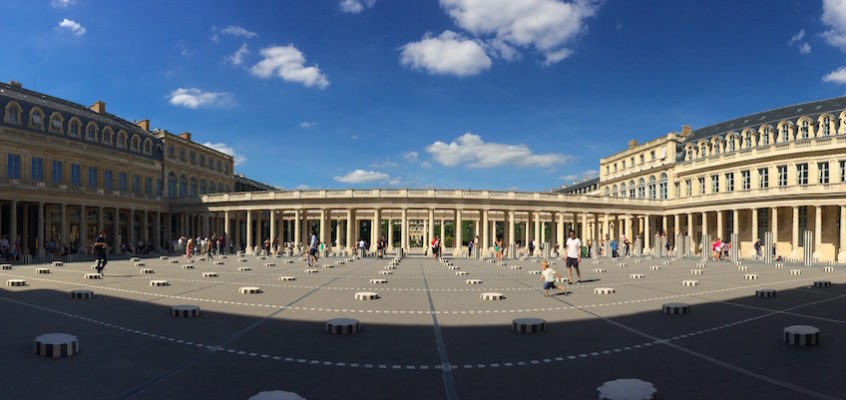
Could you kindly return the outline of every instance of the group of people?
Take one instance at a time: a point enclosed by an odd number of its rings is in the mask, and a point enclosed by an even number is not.
[[[20,236],[15,239],[14,244],[10,242],[8,237],[4,235],[0,240],[0,258],[4,261],[15,261],[19,260],[21,255],[21,251]]]
[[[732,243],[727,241],[721,240],[720,238],[716,238],[711,244],[713,256],[713,260],[718,261],[728,259],[731,248]]]
[[[225,254],[226,252],[225,238],[221,235],[215,233],[208,237],[186,238],[185,236],[181,236],[176,242],[177,248],[185,248],[185,257],[189,259],[196,254],[208,257],[209,259],[213,259],[215,254]],[[232,245],[230,241],[230,253],[232,250]]]
[[[581,240],[575,236],[575,230],[569,230],[569,237],[565,243],[565,265],[568,271],[568,284],[573,284],[573,269],[575,269],[577,277],[577,283],[581,283],[581,279],[579,265],[581,261]],[[543,282],[543,289],[545,292],[545,296],[549,296],[549,289],[557,288],[566,294],[567,292],[566,286],[556,284],[556,278],[562,278],[562,275],[550,267],[548,262],[544,260],[542,263],[542,268],[540,280]]]

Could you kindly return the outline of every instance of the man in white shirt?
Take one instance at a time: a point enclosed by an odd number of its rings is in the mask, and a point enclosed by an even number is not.
[[[565,245],[566,253],[566,266],[568,270],[569,279],[569,283],[572,284],[573,278],[572,273],[572,269],[575,268],[577,274],[578,282],[581,283],[579,265],[581,258],[581,243],[580,239],[576,238],[575,231],[571,229],[569,232],[569,237],[566,241]]]

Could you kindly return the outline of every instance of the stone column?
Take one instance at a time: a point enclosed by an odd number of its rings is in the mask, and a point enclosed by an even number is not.
[[[149,233],[149,226],[148,219],[149,215],[147,210],[142,210],[142,239],[145,244],[150,240]],[[208,214],[206,214],[206,224],[208,227]],[[210,234],[208,233],[205,235],[207,236]]]
[[[272,209],[269,212],[269,238],[271,245],[271,249],[272,251],[273,242],[277,236],[277,225],[276,210]]]
[[[665,236],[669,237],[668,226],[669,218],[665,215],[666,216],[661,216],[662,220],[662,230]]]
[[[822,257],[821,251],[822,239],[822,214],[823,210],[821,206],[816,206],[815,209],[814,244],[813,255],[814,259]],[[806,244],[806,246],[810,244]]]
[[[532,217],[534,221],[534,234],[532,238],[532,240],[536,242],[536,248],[539,243],[537,243],[540,239],[540,213],[538,212],[532,212]]]
[[[645,214],[644,218],[644,250],[652,248],[651,243],[651,229],[650,216]],[[657,254],[653,254],[653,256],[658,256]]]
[[[320,209],[319,231],[319,238],[318,242],[327,243],[329,238],[328,230],[327,217],[327,210],[323,209]]]
[[[161,212],[154,212],[154,221],[153,225],[154,233],[154,249],[157,253],[161,251]]]
[[[442,246],[445,245],[445,222],[442,218],[440,221],[440,237],[442,245]]]
[[[702,233],[703,237],[708,234],[708,217],[707,212],[703,212],[701,213],[702,217]]]
[[[516,245],[515,234],[515,220],[514,211],[508,211],[508,236],[509,238],[508,245]],[[513,253],[510,257],[514,257]]]
[[[408,243],[409,245],[408,234],[408,210],[404,208],[401,211],[401,247],[403,251],[407,253],[409,248]]]
[[[635,238],[632,230],[633,228],[632,219],[634,218],[631,216],[626,216],[625,221],[625,226],[626,236],[629,240],[631,245],[635,244],[634,243]]]
[[[758,211],[756,208],[752,208],[751,211],[751,222],[752,236],[751,240],[753,244],[754,244],[756,240],[757,240],[759,235],[758,230]]]
[[[527,250],[528,248],[528,243],[530,240],[530,234],[529,232],[531,216],[531,212],[527,212],[527,219],[524,225],[525,227],[524,232],[525,240],[523,244],[526,248]]]
[[[798,239],[799,237],[798,214],[798,206],[792,206],[792,247],[791,251],[793,257],[798,258],[800,254],[799,251]]]
[[[378,242],[382,235],[381,228],[382,230],[382,216],[381,209],[377,208],[374,211],[374,221],[371,230],[373,239],[371,241],[371,251],[375,252],[378,248]]]
[[[134,214],[135,210],[130,208],[129,212],[128,227],[128,248],[135,248],[136,244],[135,228],[134,221]]]
[[[66,204],[60,204],[60,233],[59,246],[68,246],[68,236],[69,238],[68,229],[68,225],[66,208]]]
[[[454,255],[459,257],[461,249],[463,243],[461,218],[461,210],[456,209],[455,214],[455,231],[456,243]]]
[[[230,215],[230,211],[225,209],[224,214],[224,227],[225,247],[228,246],[228,241],[233,239],[232,238],[231,234]]]
[[[388,219],[387,245],[389,251],[393,251],[394,247],[393,242],[393,232],[394,224],[392,219]]]
[[[347,251],[351,254],[355,254],[354,228],[355,220],[355,209],[347,209],[346,234],[346,243]]]
[[[253,255],[252,224],[253,221],[252,216],[252,210],[247,210],[246,215],[246,245],[245,254],[249,255]]]
[[[119,230],[120,210],[119,208],[115,208],[113,216],[113,232],[112,230],[113,238],[113,254],[120,254],[121,237]],[[62,225],[64,226],[64,222]]]
[[[555,212],[553,215],[556,222],[556,236],[555,240],[559,245],[559,252],[561,252],[563,248],[564,240],[565,242],[564,221],[564,214]]]
[[[587,224],[587,214],[585,213],[583,214],[582,215],[582,228],[581,239],[586,246],[587,236]]]
[[[294,228],[292,234],[292,242],[294,246],[294,250],[296,251],[296,245],[302,243],[300,238],[301,226],[301,222],[300,217],[301,219],[300,209],[296,209],[294,215]]]
[[[482,210],[482,236],[481,247],[480,251],[481,257],[486,257],[488,252],[489,244],[489,227],[488,220],[489,222],[488,210]]]
[[[608,213],[604,214],[603,223],[603,235],[609,239],[609,240],[613,238],[612,234],[611,236],[609,220],[610,218]],[[609,248],[608,253],[610,256],[610,250]],[[608,243],[606,243],[606,248],[608,245]]]
[[[44,208],[44,202],[38,203],[38,207],[37,236],[38,234],[37,243],[37,253],[39,257],[45,257],[45,236],[44,227],[45,223]],[[102,207],[101,210],[102,213]]]
[[[739,210],[737,209],[733,209],[733,226],[732,233],[738,234],[739,235],[740,234],[739,217]],[[732,244],[733,246],[738,244]]]
[[[680,223],[680,215],[678,214],[674,214],[674,231],[673,238],[677,237],[681,234]],[[680,244],[676,244],[677,247]]]
[[[87,243],[88,239],[87,230],[87,209],[83,204],[80,208],[79,242],[87,255],[88,248]]]
[[[22,237],[21,244],[22,248],[22,252],[27,255],[32,254],[30,253],[29,244],[29,205],[23,206],[23,212]]]
[[[18,234],[17,229],[17,201],[12,199],[11,203],[9,215],[10,217],[9,222],[10,226],[9,233],[9,243],[11,248],[14,249],[15,243]]]
[[[837,258],[838,262],[842,263],[846,262],[846,206],[840,206],[840,227],[839,238],[840,236],[839,245],[839,252]]]
[[[717,238],[721,238],[719,239],[724,240],[726,239],[723,234],[724,230],[724,211],[721,210],[716,212],[717,220],[717,230],[715,235],[713,235]]]
[[[771,210],[771,229],[773,236],[773,242],[775,245],[778,241],[778,208],[774,206]],[[772,249],[767,249],[768,251],[772,251]]]

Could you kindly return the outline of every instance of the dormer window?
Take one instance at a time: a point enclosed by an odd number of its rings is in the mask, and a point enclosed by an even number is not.
[[[808,139],[809,137],[809,124],[807,120],[803,121],[800,130],[800,138],[803,139]]]
[[[50,118],[49,132],[59,134],[62,134],[63,122],[62,118],[59,114],[55,113]]]
[[[43,128],[43,116],[37,111],[36,111],[31,114],[31,120],[30,122],[31,128],[36,129],[42,130]]]
[[[830,119],[827,117],[823,119],[822,123],[821,136],[826,137],[830,136]]]
[[[126,149],[127,145],[127,134],[122,131],[118,133],[117,142],[117,147],[122,149]]]
[[[20,125],[20,117],[21,109],[17,104],[13,103],[9,103],[6,107],[5,114],[5,122],[8,124],[18,126]]]
[[[88,141],[95,142],[97,141],[97,129],[96,125],[92,124],[91,124],[87,127],[85,139]]]
[[[73,137],[79,137],[80,135],[81,127],[81,123],[78,121],[80,120],[72,119],[69,125],[69,129],[68,136]]]
[[[113,143],[113,137],[114,135],[112,130],[110,127],[106,127],[103,131],[102,138],[102,144],[111,146]]]

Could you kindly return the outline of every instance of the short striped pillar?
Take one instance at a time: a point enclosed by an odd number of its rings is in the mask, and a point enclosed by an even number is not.
[[[349,334],[357,334],[360,330],[360,322],[357,320],[349,318],[334,318],[336,319],[331,319],[326,322],[326,332],[332,334],[340,335]]]
[[[292,276],[282,276],[278,279],[280,279],[280,281],[295,281],[296,279],[296,277]]]
[[[761,298],[772,298],[776,296],[777,291],[774,289],[757,289],[755,292],[756,297]]]
[[[218,273],[216,272],[204,272],[203,271],[202,276],[208,278],[218,277]]]
[[[656,400],[658,395],[658,391],[652,383],[637,379],[616,379],[618,380],[604,382],[601,386],[597,387],[598,397],[599,400]]]
[[[813,255],[814,253],[814,234],[811,230],[806,230],[803,234],[804,243],[803,250],[803,265],[807,267],[812,266],[814,261]]]
[[[814,346],[819,344],[820,338],[820,330],[816,327],[805,325],[794,325],[783,328],[783,341],[787,344],[797,346]]]
[[[240,287],[239,289],[239,293],[244,294],[258,294],[262,293],[262,290],[258,287]]]
[[[70,294],[72,299],[78,299],[82,300],[93,299],[95,293],[91,290],[85,289],[74,289],[76,290],[71,290]]]
[[[538,318],[528,317],[530,318],[518,318],[513,320],[512,324],[512,328],[513,332],[530,334],[543,332],[545,329],[545,320]]]
[[[353,297],[357,300],[374,300],[379,299],[379,297],[378,293],[374,292],[357,292]]]
[[[49,333],[40,335],[35,338],[35,354],[42,357],[53,358],[64,358],[72,356],[79,352],[79,344],[76,336],[64,333]]]
[[[686,303],[667,303],[662,305],[662,311],[664,314],[675,315],[685,314],[689,312],[690,306]]]
[[[370,279],[369,283],[370,282],[372,284],[387,284],[388,282],[388,280],[383,278],[377,278],[375,279]]]
[[[501,300],[505,299],[505,298],[504,294],[496,292],[486,292],[481,294],[481,299],[484,300]]]
[[[613,294],[616,292],[614,288],[603,287],[605,288],[594,288],[594,293],[597,294],[602,295]]]
[[[816,288],[827,288],[831,287],[831,281],[816,281],[814,282],[813,283],[813,287]]]
[[[9,286],[26,286],[26,280],[22,279],[10,279],[6,281],[6,285]]]
[[[764,263],[768,264],[772,264],[774,260],[773,253],[773,232],[764,232],[764,240],[762,252]]]
[[[200,314],[200,310],[199,306],[193,305],[175,305],[171,307],[171,316],[174,317],[187,318],[198,317]]]
[[[467,271],[457,271],[456,270],[455,275],[460,276],[464,276],[469,275],[469,272]],[[388,272],[390,271],[386,271],[384,272]]]

